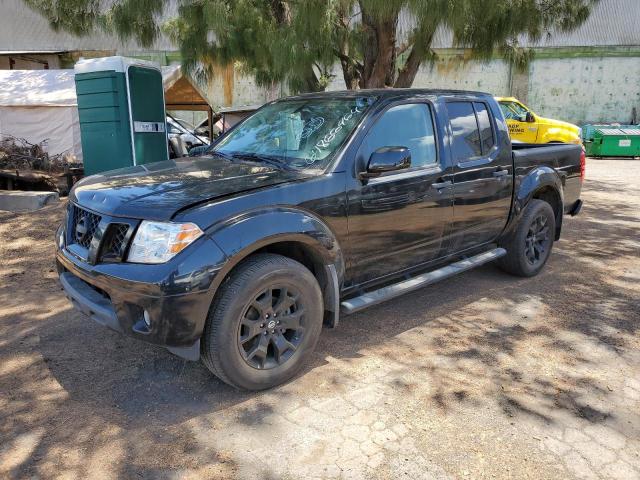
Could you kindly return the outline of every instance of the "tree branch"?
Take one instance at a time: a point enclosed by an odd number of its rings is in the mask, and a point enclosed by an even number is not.
[[[407,41],[398,47],[396,51],[396,55],[399,56],[401,55],[413,46],[414,42],[412,41]]]

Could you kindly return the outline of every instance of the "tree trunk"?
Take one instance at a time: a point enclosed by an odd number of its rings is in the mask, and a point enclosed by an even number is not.
[[[351,90],[358,89],[360,85],[361,78],[360,74],[357,69],[352,63],[349,59],[341,58],[340,62],[342,67],[344,81],[347,89]]]
[[[365,88],[381,88],[393,85],[393,81],[395,76],[395,65],[396,23],[395,19],[391,21],[378,22],[374,27],[376,35],[376,48],[377,54],[373,62],[370,74],[365,80]]]
[[[421,45],[414,44],[403,67],[400,70],[397,78],[393,87],[400,88],[410,88],[414,81],[422,61],[423,56],[421,51],[424,47]]]
[[[431,51],[431,46],[436,27],[434,23],[428,31],[429,33],[423,31],[423,34],[413,38],[413,44],[410,52],[404,64],[400,69],[396,80],[394,84],[395,88],[411,88],[419,69],[424,60],[430,57],[433,58],[433,54]]]
[[[381,88],[393,86],[396,74],[396,38],[398,18],[397,12],[384,19],[377,19],[368,14],[366,10],[362,8],[362,20],[366,35],[364,50],[364,67],[363,78],[360,83],[363,88]]]
[[[278,24],[285,26],[290,26],[291,22],[291,12],[289,4],[283,0],[271,0],[271,9],[276,20]]]
[[[362,20],[362,26],[364,31],[363,48],[363,68],[362,75],[359,86],[361,88],[367,88],[378,54],[377,45],[377,33],[375,29],[375,22],[373,18],[368,15],[366,10],[360,1],[360,5]]]
[[[338,44],[336,54],[340,61],[346,88],[350,90],[359,88],[362,75],[361,66],[356,60],[352,58],[349,46],[350,12],[342,9],[338,9],[338,20],[336,24],[338,31],[337,42]]]
[[[323,91],[324,87],[320,83],[318,77],[312,67],[310,65],[309,70],[306,74],[304,80],[304,90],[302,91],[309,92],[316,92]]]

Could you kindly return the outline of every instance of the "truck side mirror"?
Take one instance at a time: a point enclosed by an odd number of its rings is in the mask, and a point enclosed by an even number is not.
[[[530,112],[527,112],[525,117],[525,121],[528,123],[535,123],[535,119],[534,115]]]
[[[366,171],[361,174],[361,177],[366,178],[376,177],[384,173],[409,168],[411,164],[411,155],[410,151],[407,147],[395,146],[381,147],[371,154]]]

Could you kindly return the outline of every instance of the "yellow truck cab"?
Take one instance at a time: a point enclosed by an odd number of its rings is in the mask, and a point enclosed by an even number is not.
[[[581,144],[581,129],[577,126],[570,123],[541,117],[534,113],[526,106],[514,97],[496,97],[507,123],[510,135],[512,140],[528,143],[536,143],[540,144],[549,143],[566,143]]]

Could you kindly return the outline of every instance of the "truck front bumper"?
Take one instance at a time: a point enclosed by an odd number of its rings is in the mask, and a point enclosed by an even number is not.
[[[162,265],[145,265],[121,263],[89,265],[65,249],[57,249],[56,260],[60,282],[67,296],[75,308],[95,321],[107,327],[129,336],[164,347],[176,355],[189,360],[198,360],[200,355],[200,340],[214,293],[211,287],[213,280],[224,262],[224,255],[211,240],[205,238],[192,245],[193,249]]]

